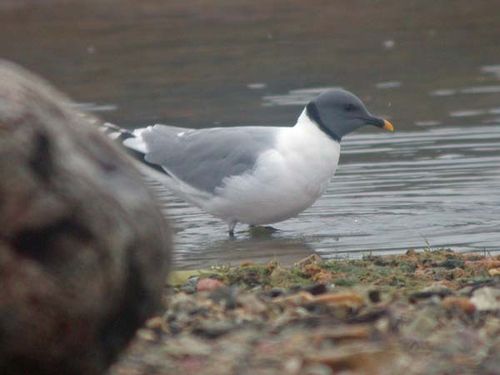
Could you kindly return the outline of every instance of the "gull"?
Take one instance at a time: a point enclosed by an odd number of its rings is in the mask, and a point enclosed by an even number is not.
[[[104,124],[102,130],[122,145],[139,161],[142,172],[158,180],[176,195],[227,223],[229,235],[233,237],[236,224],[261,225],[276,223],[295,216],[312,205],[324,192],[338,165],[341,139],[349,133],[366,125],[372,125],[392,132],[395,128],[389,121],[372,115],[358,97],[348,91],[337,89],[322,93],[306,105],[294,126],[247,126],[194,129],[158,124],[133,130],[126,130],[108,123]]]

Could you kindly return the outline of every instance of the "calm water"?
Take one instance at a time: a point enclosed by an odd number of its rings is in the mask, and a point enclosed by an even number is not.
[[[345,139],[338,172],[325,195],[315,205],[296,218],[274,225],[280,230],[271,236],[251,234],[241,225],[236,240],[227,239],[226,225],[164,192],[159,195],[176,229],[177,252],[176,260],[178,267],[198,267],[210,264],[279,258],[287,263],[316,251],[324,257],[355,256],[371,251],[381,253],[400,251],[410,248],[450,246],[458,250],[497,251],[500,247],[500,5],[498,1],[441,0],[433,2],[388,0],[339,2],[317,1],[280,1],[256,3],[247,0],[211,2],[202,0],[178,2],[117,0],[76,2],[51,0],[29,1],[4,1],[0,3],[0,56],[14,60],[43,75],[73,97],[85,109],[129,128],[159,122],[196,127],[239,125],[292,125],[305,102],[328,87],[344,87],[360,95],[372,112],[392,119],[398,133],[388,134],[366,129]]]

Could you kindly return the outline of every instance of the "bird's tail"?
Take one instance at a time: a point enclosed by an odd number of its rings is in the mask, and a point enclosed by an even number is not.
[[[144,129],[140,129],[133,131],[127,130],[105,121],[98,129],[114,141],[122,146],[127,152],[127,153],[137,161],[142,172],[148,175],[152,175],[156,178],[160,177],[155,174],[159,173],[164,177],[168,174],[162,167],[147,160],[147,150],[141,136],[141,131]]]
[[[133,133],[134,132],[129,131],[129,130],[118,127],[118,126],[108,122],[104,122],[99,128],[100,131],[108,136],[108,137],[121,144],[123,144],[123,141],[126,139],[135,137]]]

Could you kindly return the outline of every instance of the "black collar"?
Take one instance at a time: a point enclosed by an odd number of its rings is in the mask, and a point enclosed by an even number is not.
[[[335,132],[327,127],[322,120],[319,115],[319,112],[316,105],[312,102],[311,102],[307,104],[306,108],[306,112],[310,119],[314,121],[322,131],[328,135],[331,138],[336,141],[340,143],[341,139]]]

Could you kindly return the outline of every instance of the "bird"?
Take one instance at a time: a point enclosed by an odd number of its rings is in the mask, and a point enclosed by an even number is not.
[[[295,216],[312,205],[325,191],[337,168],[343,137],[361,127],[371,125],[393,132],[395,127],[388,120],[372,115],[361,100],[351,92],[341,89],[333,89],[322,93],[307,104],[300,114],[294,126],[243,126],[194,129],[160,124],[129,130],[105,122],[101,129],[110,137],[122,144],[139,163],[142,172],[158,180],[176,195],[227,223],[229,236],[233,236],[237,222],[254,226],[273,224]]]

